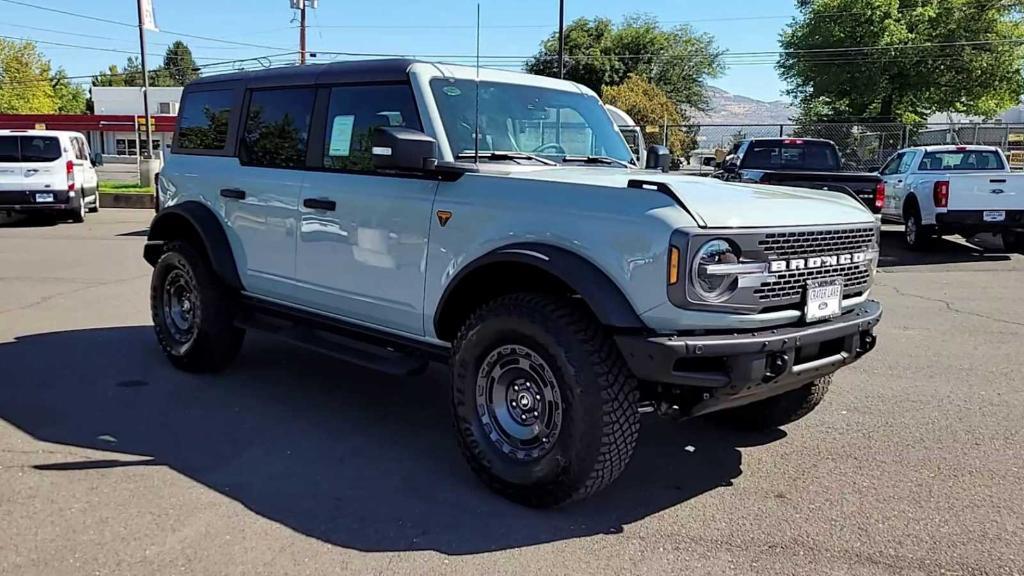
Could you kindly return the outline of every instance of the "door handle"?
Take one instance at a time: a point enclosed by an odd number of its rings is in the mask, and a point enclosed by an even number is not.
[[[310,209],[328,211],[336,211],[336,202],[332,200],[318,199],[308,198],[303,200],[303,206]]]
[[[243,190],[235,188],[225,188],[220,190],[220,196],[226,198],[237,199],[241,200],[246,198],[246,192]]]

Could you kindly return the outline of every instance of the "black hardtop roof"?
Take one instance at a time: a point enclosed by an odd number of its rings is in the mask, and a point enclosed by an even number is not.
[[[399,82],[408,80],[408,68],[419,61],[413,59],[395,58],[385,59],[334,62],[301,66],[299,65],[213,75],[200,77],[189,84],[187,88],[199,88],[217,84],[242,82],[250,86],[265,86],[311,85],[319,83],[350,82]]]
[[[782,137],[757,137],[747,138],[751,141],[766,142],[773,142],[794,141],[798,140],[802,142],[823,143],[834,144],[834,142],[830,140],[822,138],[809,138],[794,136],[786,136]]]

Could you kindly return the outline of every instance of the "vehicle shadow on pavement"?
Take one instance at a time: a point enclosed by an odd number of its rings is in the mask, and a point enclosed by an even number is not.
[[[432,550],[447,554],[469,554],[528,546],[599,534],[622,533],[629,524],[726,485],[742,473],[739,447],[764,444],[786,436],[780,429],[766,434],[738,434],[704,422],[677,423],[646,417],[635,459],[617,483],[591,500],[553,510],[531,510],[505,501],[477,483],[457,451],[449,416],[447,371],[437,366],[418,378],[397,378],[357,368],[334,359],[257,335],[250,338],[238,363],[225,374],[197,376],[174,371],[161,355],[148,325],[48,333],[23,337],[0,345],[0,417],[40,441],[107,451],[96,459],[44,455],[55,460],[33,467],[49,474],[110,474],[114,483],[119,466],[166,466],[241,504],[253,512],[303,534],[337,546],[364,551]],[[149,457],[122,461],[113,453]]]
[[[881,239],[879,268],[945,264],[979,262],[1001,262],[1011,260],[1011,256],[1003,250],[1000,240],[982,236],[970,239],[968,244],[956,242],[948,238],[935,239],[934,245],[927,250],[918,252],[910,250],[904,243],[902,231],[882,230]]]
[[[39,214],[25,215],[20,214],[11,216],[0,215],[0,228],[29,228],[50,227],[58,225],[60,222],[56,216]]]

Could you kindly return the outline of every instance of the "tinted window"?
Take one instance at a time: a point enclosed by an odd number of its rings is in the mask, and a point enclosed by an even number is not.
[[[247,165],[284,168],[297,168],[305,165],[306,149],[315,93],[313,88],[279,89],[255,91],[251,95],[239,153],[240,162]]]
[[[970,171],[1003,170],[1004,168],[1002,160],[997,152],[988,150],[982,151],[974,150],[972,151],[952,151],[930,152],[925,154],[919,167],[920,171]]]
[[[338,87],[331,90],[324,144],[324,164],[325,168],[365,171],[372,170],[372,132],[377,127],[404,127],[417,130],[422,129],[411,88],[407,85],[384,85],[380,86],[360,86]]]
[[[179,148],[191,150],[222,150],[226,145],[229,125],[232,111],[233,91],[229,90],[190,92],[180,111],[178,123],[177,144]]]
[[[914,159],[916,157],[916,153],[911,152],[904,154],[897,168],[897,174],[905,174],[909,172]]]
[[[19,162],[20,158],[18,137],[14,136],[0,136],[0,162]]]
[[[62,149],[58,138],[54,137],[32,136],[20,136],[21,162],[51,162],[62,158]]]
[[[822,142],[816,142],[797,140],[780,140],[778,141],[755,141],[750,145],[743,158],[743,168],[758,169],[766,169],[822,171],[837,171],[840,166],[838,157],[832,145]]]

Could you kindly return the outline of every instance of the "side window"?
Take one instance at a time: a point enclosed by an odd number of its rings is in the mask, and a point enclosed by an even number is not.
[[[178,121],[177,146],[184,150],[195,150],[212,151],[223,150],[227,143],[228,131],[232,112],[233,90],[212,90],[210,91],[198,91],[189,93],[182,105]]]
[[[892,175],[898,173],[898,169],[903,159],[908,154],[904,153],[897,153],[884,165],[880,172],[881,175],[886,176]]]
[[[354,86],[336,87],[331,90],[325,133],[324,152],[324,167],[328,169],[367,171],[372,170],[372,131],[378,127],[403,127],[422,130],[411,87],[407,85],[378,85],[374,86]]]
[[[302,168],[305,164],[308,136],[315,94],[314,88],[290,88],[261,90],[252,92],[242,134],[239,160],[244,165],[277,168]]]
[[[913,162],[916,157],[916,153],[903,153],[903,157],[900,162],[896,174],[905,174],[909,172],[913,163]]]
[[[79,160],[88,160],[88,156],[85,145],[83,140],[79,138],[72,138],[72,141],[76,157]]]

